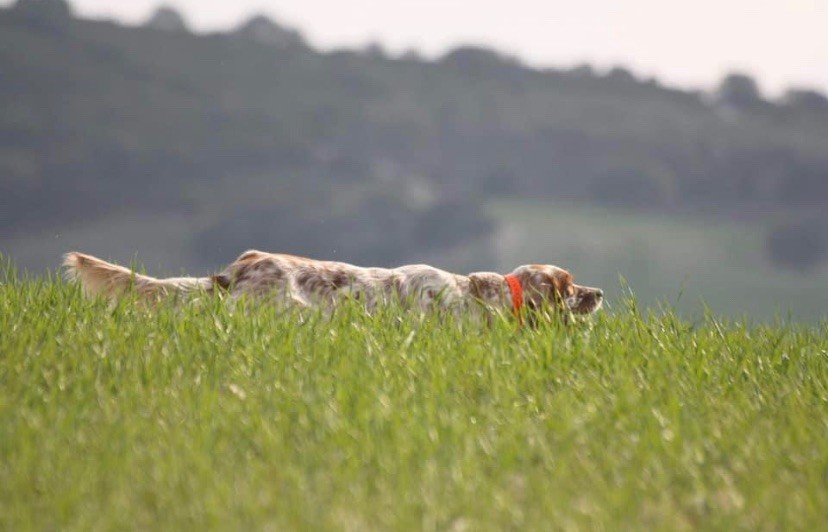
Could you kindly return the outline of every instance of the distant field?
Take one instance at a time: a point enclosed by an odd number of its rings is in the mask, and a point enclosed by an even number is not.
[[[806,276],[772,266],[764,255],[764,227],[691,217],[681,218],[633,213],[588,206],[520,200],[495,202],[489,209],[500,226],[494,238],[481,244],[478,240],[465,247],[428,254],[413,253],[412,262],[428,262],[454,271],[491,270],[507,272],[519,264],[532,262],[555,263],[571,270],[580,282],[605,288],[610,307],[625,293],[619,279],[624,278],[642,306],[656,308],[665,301],[689,318],[702,316],[705,305],[719,314],[769,322],[790,316],[801,321],[816,323],[828,316],[828,265]],[[225,263],[207,264],[192,249],[194,235],[209,222],[209,217],[185,214],[121,215],[102,220],[0,239],[0,251],[13,257],[18,265],[39,273],[57,268],[62,253],[76,248],[126,264],[136,261],[153,274],[203,274],[219,270]],[[243,249],[234,247],[215,250],[230,263]],[[322,259],[337,259],[336,250],[332,250]]]
[[[689,216],[682,218],[624,212],[580,205],[569,205],[546,202],[507,201],[495,204],[491,210],[502,225],[501,235],[496,240],[500,269],[508,269],[519,256],[521,262],[552,262],[568,268],[577,275],[576,281],[606,288],[610,305],[624,293],[619,278],[624,278],[643,306],[655,307],[666,301],[688,316],[701,316],[705,305],[717,313],[766,321],[789,317],[816,323],[828,315],[828,264],[819,271],[804,275],[774,267],[764,255],[764,227]]]
[[[162,306],[150,312],[128,301],[115,306],[83,300],[76,288],[48,279],[24,281],[0,275],[0,530],[177,529],[367,530],[732,529],[816,530],[825,526],[828,501],[828,336],[826,326],[778,325],[749,327],[710,316],[690,324],[671,313],[643,316],[632,301],[613,300],[613,309],[590,324],[517,332],[510,322],[482,330],[446,319],[409,317],[399,323],[394,312],[372,318],[346,308],[329,320],[316,316],[280,315],[268,307],[227,308],[220,300],[206,297],[185,307]]]

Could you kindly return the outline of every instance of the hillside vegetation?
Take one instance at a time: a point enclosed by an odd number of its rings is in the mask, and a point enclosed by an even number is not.
[[[53,279],[23,280],[8,274],[0,285],[0,529],[198,529],[203,528],[480,530],[574,528],[815,530],[824,526],[828,495],[828,339],[825,326],[751,326],[712,317],[689,323],[668,312],[659,317],[640,314],[632,298],[585,324],[518,330],[508,321],[480,330],[463,321],[410,315],[399,321],[396,308],[372,317],[348,307],[331,317],[277,313],[271,306],[235,306],[207,296],[185,306],[146,308],[127,300],[113,306],[83,299],[77,288]]]
[[[492,248],[498,271],[510,271],[518,257],[525,262],[560,261],[575,273],[577,282],[602,287],[607,295],[607,305],[614,305],[623,300],[625,293],[632,289],[643,308],[658,308],[662,303],[686,317],[701,317],[706,310],[718,315],[770,322],[782,317],[816,324],[826,319],[826,291],[828,284],[828,263],[806,275],[776,265],[765,259],[765,236],[761,227],[742,221],[725,221],[688,215],[674,216],[651,214],[569,202],[519,200],[495,202],[489,210],[501,229]],[[57,256],[61,250],[53,244],[51,257]]]
[[[196,263],[212,267],[228,259],[218,248],[242,249],[251,246],[329,257],[335,248],[339,258],[365,263],[394,264],[477,242],[471,254],[478,265],[492,261],[483,242],[497,227],[480,205],[495,197],[572,199],[645,211],[702,213],[747,220],[775,233],[768,250],[786,266],[806,269],[828,257],[824,230],[828,185],[828,100],[819,92],[796,88],[778,101],[765,100],[752,78],[734,73],[712,95],[668,88],[620,68],[604,73],[589,69],[534,69],[495,51],[463,46],[432,62],[412,54],[392,59],[379,48],[323,53],[310,48],[299,33],[260,16],[228,33],[191,35],[178,14],[162,11],[142,28],[74,18],[62,0],[24,1],[0,14],[0,233],[18,235],[98,220],[103,227],[112,215],[188,214],[193,230],[185,244]]]

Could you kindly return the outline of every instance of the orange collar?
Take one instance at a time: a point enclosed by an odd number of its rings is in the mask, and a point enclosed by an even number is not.
[[[516,276],[507,273],[504,278],[509,288],[511,295],[513,311],[518,320],[519,325],[523,326],[523,320],[521,311],[523,306],[523,290],[520,282]]]

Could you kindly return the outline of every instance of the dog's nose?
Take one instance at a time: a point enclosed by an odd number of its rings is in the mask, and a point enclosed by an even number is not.
[[[598,299],[602,299],[604,296],[603,290],[599,289],[597,289],[596,292],[596,296]]]

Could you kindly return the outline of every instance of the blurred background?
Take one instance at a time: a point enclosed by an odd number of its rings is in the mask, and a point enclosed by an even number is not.
[[[264,0],[231,2],[183,0],[162,7],[151,0],[0,0],[0,252],[34,275],[56,269],[62,252],[77,249],[123,263],[136,261],[155,274],[206,273],[219,269],[248,247],[384,267],[421,261],[454,271],[507,270],[528,262],[554,263],[571,270],[579,283],[604,287],[611,307],[627,283],[644,307],[674,304],[689,317],[707,307],[718,313],[760,320],[789,316],[813,323],[825,317],[828,293],[828,6],[818,0],[696,2],[680,7],[650,0],[565,2]]]

